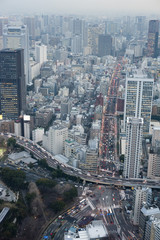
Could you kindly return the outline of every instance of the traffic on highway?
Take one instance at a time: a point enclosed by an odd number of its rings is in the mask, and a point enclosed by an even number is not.
[[[13,137],[14,137],[19,145],[24,147],[26,151],[27,151],[31,152],[36,159],[46,159],[47,162],[50,167],[56,169],[58,165],[66,174],[74,176],[78,176],[81,179],[87,182],[92,182],[97,184],[101,184],[113,186],[135,187],[141,185],[149,187],[154,188],[160,189],[160,183],[155,180],[145,179],[125,179],[113,176],[107,175],[106,176],[105,171],[102,175],[92,174],[88,174],[88,172],[87,171],[83,171],[83,172],[79,169],[63,163],[63,164],[59,162],[48,152],[42,147],[32,141],[20,136],[21,137],[18,137],[13,134],[9,133],[5,133],[5,134],[1,133],[1,135],[3,134],[6,138]]]

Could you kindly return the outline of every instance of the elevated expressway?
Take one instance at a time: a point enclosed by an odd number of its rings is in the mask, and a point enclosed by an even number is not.
[[[34,143],[34,142],[23,137],[17,137],[13,134],[9,133],[4,134],[0,132],[0,135],[5,137],[6,138],[13,137],[15,138],[18,145],[23,146],[25,150],[32,153],[36,159],[46,159],[46,160],[48,164],[51,168],[56,169],[58,165],[66,174],[78,177],[84,181],[93,183],[98,184],[108,185],[118,187],[131,187],[144,186],[157,189],[160,189],[160,181],[147,179],[121,179],[113,177],[108,177],[110,176],[103,177],[98,175],[92,175],[88,176],[86,172],[82,172],[81,169],[75,168],[67,164],[61,163],[56,160],[53,156],[42,147]]]

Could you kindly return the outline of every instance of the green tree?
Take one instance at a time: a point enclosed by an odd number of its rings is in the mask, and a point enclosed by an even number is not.
[[[16,208],[14,210],[14,215],[17,219],[20,223],[21,222],[23,218],[24,219],[27,215],[27,209],[23,199],[21,195],[21,193],[18,200],[16,203]]]
[[[49,179],[43,178],[41,178],[37,180],[36,183],[37,185],[42,187],[45,188],[51,188],[55,186],[56,185],[55,181]]]
[[[0,146],[2,147],[6,147],[6,143],[4,138],[2,137],[0,137]]]
[[[63,210],[65,206],[65,205],[64,201],[60,200],[58,200],[54,202],[51,204],[51,207],[55,213],[56,213]]]
[[[57,175],[56,171],[52,171],[52,177],[54,180],[57,176]]]
[[[17,229],[17,228],[15,224],[13,223],[7,223],[5,227],[4,226],[5,231],[3,233],[4,240],[5,238],[8,239],[12,238],[16,235]]]
[[[26,198],[27,203],[30,205],[33,200],[36,196],[36,193],[34,192],[32,193],[27,193],[25,198]]]
[[[8,186],[12,188],[14,190],[19,190],[24,188],[25,186],[24,182],[26,177],[25,173],[23,171],[17,170],[13,170],[9,168],[8,169],[7,167],[2,169],[0,174],[2,178],[2,179],[7,185]]]
[[[16,140],[12,137],[10,137],[7,141],[7,147],[11,147],[9,148],[14,149],[16,145]]]
[[[72,201],[74,198],[78,196],[78,193],[77,188],[73,187],[69,190],[64,192],[64,200],[68,202],[68,201]]]

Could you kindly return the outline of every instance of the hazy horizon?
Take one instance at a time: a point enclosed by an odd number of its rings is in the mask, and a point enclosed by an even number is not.
[[[1,5],[0,12],[1,15],[8,14],[32,14],[37,13],[70,14],[93,15],[105,14],[110,15],[120,15],[124,14],[129,15],[139,14],[144,15],[160,15],[160,0],[131,0],[130,1],[126,0],[111,0],[113,1],[105,0],[66,0],[68,1],[62,0],[47,0],[43,1],[35,0],[22,1],[18,0],[0,0]]]

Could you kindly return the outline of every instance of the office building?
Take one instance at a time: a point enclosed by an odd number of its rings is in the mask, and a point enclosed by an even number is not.
[[[160,218],[156,218],[153,216],[151,216],[149,220],[146,223],[145,231],[144,236],[144,240],[159,240],[160,238]]]
[[[25,77],[26,85],[30,83],[30,78],[29,56],[29,44],[28,31],[27,26],[23,25],[24,26],[12,26],[6,25],[3,30],[3,47],[5,48],[9,48],[16,49],[20,48],[24,49],[24,64],[25,68],[24,69],[25,73]]]
[[[80,35],[75,35],[71,40],[71,52],[74,54],[81,54],[83,50],[82,40],[82,36]]]
[[[132,78],[128,78],[126,79],[125,96],[124,116],[124,131],[126,131],[127,116],[128,117],[143,118],[144,125],[143,128],[143,134],[148,134],[149,130],[151,115],[153,87],[153,79],[148,79],[137,75]]]
[[[22,126],[20,118],[19,120],[14,121],[14,134],[17,136],[22,136]]]
[[[11,133],[14,133],[14,121],[12,120],[3,120],[5,121],[1,120],[0,123],[0,132],[5,133],[9,133],[7,132]]]
[[[43,140],[44,130],[44,128],[36,128],[36,129],[32,131],[32,139],[34,143],[35,143],[39,142]]]
[[[30,121],[24,121],[23,125],[24,127],[24,136],[26,139],[30,139],[31,137],[30,123]]]
[[[42,108],[43,109],[39,109],[36,113],[35,120],[35,126],[38,127],[43,127],[43,128],[47,127],[49,123],[53,117],[53,111],[52,109],[48,109]]]
[[[160,127],[158,126],[153,126],[152,135],[152,146],[156,146],[156,142],[159,141],[160,141]]]
[[[76,18],[78,19],[73,19],[73,23],[72,27],[73,26],[72,30],[73,36],[81,36],[81,42],[82,48],[87,46],[88,44],[88,26],[86,22],[84,20],[80,19]]]
[[[160,152],[159,148],[154,147],[153,146],[151,150],[150,150],[148,162],[147,177],[148,178],[160,180]]]
[[[111,55],[112,51],[112,39],[110,35],[105,35],[101,34],[103,35],[99,35],[98,40],[98,56],[101,57],[108,55]]]
[[[5,49],[0,51],[0,114],[2,114],[3,119],[11,119],[16,120],[26,108],[26,98],[24,68],[24,50],[22,49],[13,50],[7,49]]]
[[[142,36],[143,36],[143,35],[146,30],[146,16],[136,16],[135,22],[136,26],[136,31],[137,35]]]
[[[91,149],[87,149],[86,154],[85,163],[80,163],[80,166],[78,166],[82,169],[86,170],[90,172],[96,172],[98,167],[98,151]]]
[[[41,65],[45,62],[47,62],[47,46],[40,43],[36,43],[35,50],[35,61]]]
[[[129,118],[128,116],[127,120],[126,133],[126,141],[125,154],[124,165],[123,176],[126,178],[137,178],[139,177],[140,165],[141,155],[142,141],[143,123],[143,119],[141,118]]]
[[[151,57],[156,58],[158,55],[158,45],[159,29],[159,21],[157,20],[150,20],[149,22],[148,37],[147,55],[149,57]]]
[[[144,203],[147,203],[151,204],[152,196],[152,189],[144,187],[138,187],[134,189],[133,202],[133,223],[134,225],[138,225],[139,223],[140,212],[142,207]]]
[[[3,28],[7,23],[8,25],[8,18],[6,17],[0,17],[0,36],[3,36]]]
[[[68,137],[68,128],[65,126],[57,124],[58,125],[52,125],[54,126],[50,127],[49,131],[44,134],[43,137],[43,147],[52,154],[55,155],[59,154],[63,154],[64,151],[64,147],[65,141]]]
[[[157,218],[157,219],[160,218],[160,209],[155,205],[149,205],[147,204],[143,206],[140,212],[139,226],[140,234],[140,239],[145,239],[145,233],[148,220],[152,217]],[[153,239],[155,240],[155,239],[156,238],[150,238]],[[158,240],[158,238],[156,239],[156,240]]]
[[[35,22],[35,18],[33,17],[25,17],[24,20],[24,24],[28,26],[27,27],[29,32],[29,37],[31,40],[35,40],[35,31],[36,33],[35,28],[36,30],[35,24],[36,26]]]
[[[65,115],[69,114],[71,110],[72,106],[72,104],[71,100],[65,99],[61,102],[61,117],[63,117]]]

